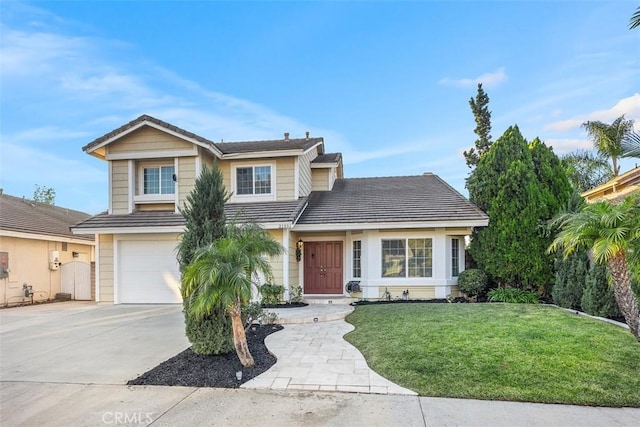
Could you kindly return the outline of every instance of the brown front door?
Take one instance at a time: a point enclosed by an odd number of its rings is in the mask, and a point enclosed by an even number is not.
[[[343,271],[342,262],[342,242],[304,242],[304,294],[342,294]]]

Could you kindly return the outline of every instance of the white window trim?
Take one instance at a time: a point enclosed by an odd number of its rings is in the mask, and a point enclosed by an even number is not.
[[[363,273],[363,243],[362,239],[352,239],[351,242],[351,276],[355,279],[362,279]],[[360,243],[360,249],[359,247],[360,255],[360,276],[355,276],[354,272],[355,268],[355,258],[354,254],[355,246],[356,241]]]
[[[451,263],[449,272],[451,276],[454,279],[458,279],[459,275],[462,270],[460,265],[461,259],[461,247],[460,238],[456,237],[452,237],[451,240],[450,255],[449,253],[450,259],[450,263]],[[458,245],[457,250],[457,267],[458,273],[457,275],[453,275],[453,242],[456,240]]]
[[[177,175],[178,171],[176,165],[178,160],[173,158],[173,162],[167,161],[162,161],[140,162],[137,166],[137,178],[136,193],[134,196],[134,202],[139,204],[152,203],[175,203],[178,189],[177,186],[177,179],[174,183],[174,194],[144,194],[144,170],[147,168],[174,166],[174,174]]]
[[[277,189],[276,186],[276,166],[275,162],[252,162],[250,163],[242,163],[234,164],[231,169],[231,186],[233,190],[233,194],[230,201],[233,202],[245,202],[268,201],[272,201],[276,200]],[[237,168],[246,168],[250,167],[254,169],[254,177],[255,175],[255,167],[265,167],[267,166],[271,168],[271,193],[255,195],[256,194],[238,195],[237,192]]]
[[[380,274],[380,278],[384,280],[403,279],[415,280],[416,279],[434,279],[434,238],[429,236],[421,237],[410,236],[402,237],[386,237],[380,239],[380,255],[379,260]],[[408,254],[409,246],[409,240],[427,240],[427,239],[431,241],[431,276],[409,276],[409,258]],[[391,240],[403,240],[405,245],[404,248],[405,252],[404,257],[404,266],[405,276],[384,276],[383,259],[382,255],[383,247],[383,241],[388,241]]]

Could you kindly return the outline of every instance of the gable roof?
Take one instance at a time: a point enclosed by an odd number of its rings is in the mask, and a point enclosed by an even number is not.
[[[198,135],[148,115],[144,114],[137,118],[114,130],[96,139],[83,147],[82,150],[89,153],[95,149],[128,132],[136,129],[146,123],[155,125],[159,127],[200,143],[213,147],[214,146],[214,142]]]
[[[94,240],[94,235],[76,235],[71,232],[70,227],[78,222],[91,217],[87,213],[16,197],[0,193],[0,230],[24,234],[29,234],[85,240],[91,244]]]
[[[312,192],[309,198],[309,204],[298,221],[298,225],[378,223],[473,222],[479,226],[488,224],[488,216],[435,174],[425,174],[417,176],[337,179],[331,191]]]
[[[120,127],[109,132],[86,145],[82,148],[84,152],[91,154],[96,150],[143,126],[148,125],[181,137],[191,142],[209,149],[220,157],[263,152],[295,151],[305,152],[317,145],[323,145],[324,141],[322,137],[291,139],[287,138],[280,140],[247,141],[235,142],[224,142],[216,143],[208,139],[148,115],[144,114]]]

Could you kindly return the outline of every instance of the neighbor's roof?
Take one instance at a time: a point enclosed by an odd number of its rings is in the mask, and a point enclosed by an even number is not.
[[[141,211],[128,214],[118,215],[102,213],[77,224],[73,228],[79,232],[84,229],[145,228],[150,227],[154,228],[169,227],[182,227],[185,223],[184,217],[179,213],[172,211]],[[228,220],[240,223],[250,222],[267,223],[285,223],[295,221],[306,204],[306,197],[297,201],[267,202],[236,204],[225,204],[225,214]]]
[[[431,174],[416,176],[337,179],[331,191],[311,192],[309,203],[297,224],[332,224],[447,221],[488,221],[488,216],[436,175]]]
[[[601,199],[606,199],[616,202],[620,201],[625,197],[635,192],[640,191],[640,167],[637,167],[625,173],[615,177],[608,181],[598,186],[583,192],[581,195],[589,201],[593,201]]]
[[[231,142],[224,142],[216,143],[208,139],[161,120],[145,114],[110,132],[96,139],[83,147],[83,151],[90,152],[95,148],[108,141],[116,138],[121,134],[143,125],[146,122],[151,123],[157,126],[209,146],[214,147],[223,154],[236,154],[256,152],[299,150],[305,151],[324,141],[322,137],[272,140],[253,141]]]
[[[94,241],[94,235],[75,235],[70,231],[71,226],[90,217],[87,213],[29,200],[0,193],[0,230],[4,231],[60,237],[86,240],[90,243]]]

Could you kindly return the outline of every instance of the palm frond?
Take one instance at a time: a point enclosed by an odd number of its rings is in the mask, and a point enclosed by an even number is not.
[[[638,27],[640,27],[640,7],[638,7],[631,17],[630,20],[629,27],[630,29],[634,29]]]
[[[627,157],[640,158],[640,133],[634,132],[629,134],[625,140],[623,140],[621,145],[623,150],[621,157]]]

